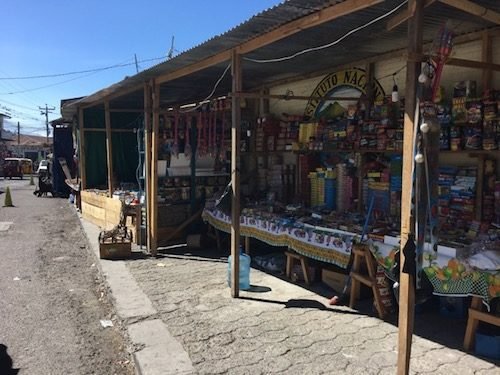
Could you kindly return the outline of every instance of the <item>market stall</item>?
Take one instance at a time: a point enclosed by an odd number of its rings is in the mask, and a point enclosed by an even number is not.
[[[482,229],[468,235],[472,244],[491,231],[493,242],[498,230],[498,196],[495,181],[499,177],[498,113],[499,57],[499,7],[487,1],[477,1],[472,8],[468,1],[411,1],[349,0],[332,3],[318,2],[307,8],[292,0],[267,11],[235,29],[154,68],[86,98],[79,103],[83,127],[82,109],[103,106],[109,120],[111,109],[139,110],[144,113],[147,235],[150,252],[154,255],[161,242],[162,201],[172,192],[182,199],[190,196],[189,214],[197,212],[193,203],[197,198],[195,154],[191,149],[190,176],[160,176],[165,140],[174,139],[168,152],[170,158],[179,154],[180,126],[167,126],[176,123],[176,112],[182,108],[188,115],[182,133],[203,152],[215,142],[215,159],[226,160],[231,150],[228,172],[232,183],[231,220],[208,207],[203,217],[213,226],[231,233],[232,279],[231,295],[238,297],[238,255],[241,233],[270,243],[283,244],[303,255],[342,266],[346,266],[348,249],[330,249],[324,234],[344,230],[346,236],[365,234],[382,242],[386,236],[401,237],[400,247],[405,248],[415,234],[413,214],[421,227],[430,218],[431,225],[460,243],[474,222]],[[414,274],[401,272],[400,329],[401,369],[408,371],[412,327]],[[431,235],[432,261],[425,261],[425,230],[416,239],[418,267],[453,281],[467,275],[458,261],[441,259],[436,236]],[[317,221],[312,227],[296,227],[284,233],[284,217],[268,215],[270,210],[250,213],[244,197],[266,202],[265,196],[273,196],[267,207],[299,205]],[[426,161],[428,172],[419,167],[419,184],[425,174],[431,183],[425,188],[432,203],[427,207],[427,196],[420,196],[419,215],[411,211],[414,160]],[[109,195],[113,194],[113,164],[110,121],[105,120],[107,154],[107,175]],[[418,105],[419,76],[422,68],[429,73],[421,79],[431,83],[434,100]],[[333,226],[320,221],[328,217],[349,217],[346,212],[370,219],[350,223],[336,221]],[[439,36],[447,20],[453,23],[453,53],[446,49],[448,38]],[[431,119],[433,142],[427,143],[419,117]],[[224,116],[213,105],[221,98],[231,103]],[[254,175],[250,184],[240,190],[240,174]],[[373,252],[385,263],[391,258],[389,254]],[[411,257],[411,253],[401,252],[401,264]],[[311,39],[320,47],[309,49]],[[421,143],[429,146],[429,150],[419,149]],[[83,162],[82,179],[88,171]],[[435,289],[445,288],[436,282]]]

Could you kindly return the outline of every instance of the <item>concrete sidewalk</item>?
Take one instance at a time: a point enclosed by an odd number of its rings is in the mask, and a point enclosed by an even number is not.
[[[189,254],[185,248],[174,254],[161,255],[157,258],[147,258],[122,261],[99,260],[101,269],[110,286],[120,318],[126,323],[132,344],[137,350],[134,355],[140,374],[217,374],[221,373],[238,374],[392,374],[396,372],[397,350],[397,327],[370,315],[344,307],[329,307],[326,298],[301,287],[255,269],[251,271],[252,290],[241,294],[241,299],[232,299],[226,283],[227,260],[206,250]],[[412,350],[411,374],[498,374],[499,370],[494,361],[481,359],[462,351],[463,324],[432,316],[432,322],[423,316],[417,321]],[[98,258],[98,228],[82,219],[82,225]],[[419,336],[420,332],[432,339]]]

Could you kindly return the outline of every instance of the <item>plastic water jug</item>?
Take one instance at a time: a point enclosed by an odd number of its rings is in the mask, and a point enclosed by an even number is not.
[[[240,246],[239,263],[239,290],[246,290],[250,289],[250,269],[251,257],[243,252]],[[231,254],[228,258],[228,267],[227,278],[228,286],[231,287],[231,272],[232,258]]]

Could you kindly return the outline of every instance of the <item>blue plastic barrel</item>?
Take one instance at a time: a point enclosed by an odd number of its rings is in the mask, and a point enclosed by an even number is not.
[[[246,290],[250,289],[250,266],[251,260],[250,256],[246,254],[240,248],[239,263],[239,290]],[[228,286],[231,287],[231,274],[232,258],[231,254],[228,258],[228,267],[227,278]]]

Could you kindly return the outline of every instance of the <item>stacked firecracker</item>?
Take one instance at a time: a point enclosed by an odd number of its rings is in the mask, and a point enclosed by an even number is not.
[[[267,186],[269,191],[275,193],[275,197],[279,200],[282,200],[283,196],[283,182],[282,177],[284,173],[284,167],[281,156],[276,155],[269,155],[268,158],[268,167],[266,177]]]
[[[310,172],[309,176],[311,187],[311,207],[323,206],[331,210],[336,209],[336,192],[337,188],[336,183],[336,171],[329,169],[317,168],[315,172]]]
[[[466,150],[495,150],[500,148],[500,128],[497,115],[499,99],[500,94],[496,91],[492,90],[487,91],[482,98],[477,98],[476,89],[476,83],[473,81],[463,81],[455,84],[452,102],[451,119],[451,126],[446,122],[441,124],[441,149],[445,150],[449,149],[453,151]]]
[[[482,220],[486,222],[494,222],[495,218],[495,201],[496,167],[496,160],[485,160],[484,163],[483,191],[482,197],[483,201],[482,210]]]
[[[311,186],[309,176],[309,172],[315,169],[319,164],[318,160],[317,155],[307,154],[300,154],[299,157],[299,177],[300,201],[307,205],[311,205],[310,196]]]
[[[337,192],[336,203],[337,211],[342,212],[350,210],[351,208],[353,188],[353,183],[352,178],[349,174],[347,169],[347,165],[342,163],[338,163],[336,167],[337,183]]]
[[[459,168],[453,184],[450,189],[451,196],[449,217],[457,228],[466,230],[475,219],[475,202],[476,190],[477,168],[473,167]]]
[[[439,224],[440,230],[447,231],[453,228],[453,224],[449,220],[450,211],[451,193],[451,186],[453,186],[455,180],[455,176],[457,172],[457,168],[453,167],[442,167],[439,169],[438,190],[438,204]]]
[[[496,224],[500,226],[500,181],[496,181],[495,184],[495,189],[494,193],[495,199],[495,214],[496,218],[495,220]]]
[[[372,206],[373,213],[377,216],[388,216],[390,213],[390,168],[384,163],[377,161],[366,163],[367,167],[365,180],[367,181],[367,191],[365,205]]]

